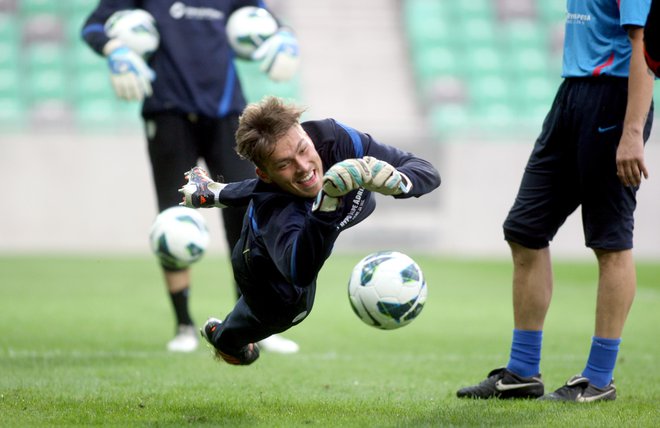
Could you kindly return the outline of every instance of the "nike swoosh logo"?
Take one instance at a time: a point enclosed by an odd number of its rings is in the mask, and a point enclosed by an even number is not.
[[[577,403],[578,402],[592,402],[603,398],[613,393],[614,391],[615,390],[610,390],[600,394],[587,397],[584,397],[580,392],[576,398]]]
[[[604,127],[598,127],[598,132],[600,133],[604,133],[614,129],[617,128],[618,125],[612,125],[614,126]]]
[[[500,380],[498,380],[495,385],[495,388],[499,391],[505,391],[518,389],[536,385],[538,384],[536,382],[532,383],[525,383],[509,384],[505,384]]]

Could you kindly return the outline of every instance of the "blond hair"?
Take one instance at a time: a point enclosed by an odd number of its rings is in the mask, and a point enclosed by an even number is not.
[[[263,168],[266,160],[272,153],[278,140],[292,128],[298,124],[304,109],[291,104],[287,104],[280,98],[273,96],[266,96],[260,102],[248,104],[239,119],[239,124],[235,135],[236,141],[236,151],[241,158],[249,160],[258,167]]]

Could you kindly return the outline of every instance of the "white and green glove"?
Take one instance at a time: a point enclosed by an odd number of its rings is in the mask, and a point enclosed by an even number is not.
[[[252,60],[257,61],[261,61],[260,70],[267,74],[270,79],[277,82],[290,80],[296,74],[300,62],[298,41],[291,31],[285,28],[280,28],[277,32],[262,43],[252,56]]]
[[[347,159],[337,163],[329,168],[322,178],[323,191],[328,195],[334,197],[342,196],[361,187],[365,187],[365,184],[371,181],[371,171],[367,162],[363,159]]]
[[[155,73],[146,63],[142,57],[123,44],[122,42],[116,39],[112,39],[103,47],[103,52],[107,57],[111,75],[111,82],[116,95],[120,98],[129,101],[142,101],[144,98],[152,95],[151,81],[155,80]]]
[[[412,184],[408,177],[399,171],[393,166],[385,161],[379,160],[373,157],[367,156],[362,159],[366,162],[370,171],[371,179],[363,185],[365,189],[385,195],[396,195],[408,193],[412,189]]]

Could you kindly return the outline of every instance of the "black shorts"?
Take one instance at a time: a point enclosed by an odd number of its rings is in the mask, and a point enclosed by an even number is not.
[[[636,207],[636,188],[622,186],[616,173],[616,153],[621,134],[626,109],[628,80],[624,78],[598,77],[599,78],[566,79],[561,85],[528,161],[516,199],[504,223],[504,235],[506,240],[536,249],[547,247],[565,220],[578,206],[582,206],[582,220],[586,246],[595,249],[620,250],[629,249],[633,246],[634,211]],[[652,105],[644,131],[644,142],[648,139],[651,130],[653,111]]]

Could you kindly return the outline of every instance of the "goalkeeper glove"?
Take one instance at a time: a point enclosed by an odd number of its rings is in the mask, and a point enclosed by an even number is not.
[[[270,79],[276,82],[290,80],[295,74],[299,65],[299,47],[298,42],[294,35],[287,29],[282,28],[262,43],[252,56],[252,60],[257,61],[261,61],[260,69],[267,74]]]
[[[334,197],[342,196],[360,187],[365,187],[366,183],[371,181],[371,171],[368,164],[362,159],[347,159],[332,166],[324,175],[322,179],[322,187],[324,192],[328,195]]]
[[[385,195],[396,195],[408,193],[412,187],[412,184],[407,176],[397,170],[395,167],[388,163],[370,156],[367,156],[362,159],[368,166],[370,171],[371,179],[363,185],[365,189]]]
[[[332,212],[336,211],[340,204],[341,199],[339,198],[330,196],[321,189],[317,195],[312,207],[312,211],[328,212]]]
[[[107,58],[111,76],[111,82],[117,96],[122,99],[129,101],[141,101],[147,96],[151,96],[152,92],[151,81],[155,80],[155,73],[145,62],[143,58],[116,39],[111,39],[104,47],[103,51]]]
[[[186,206],[192,208],[207,208],[214,207],[223,208],[226,206],[219,202],[219,195],[226,185],[226,184],[215,182],[211,180],[205,170],[199,167],[193,167],[190,171],[185,173],[185,177],[189,182],[180,188],[179,192],[183,194],[183,199],[180,205]]]

